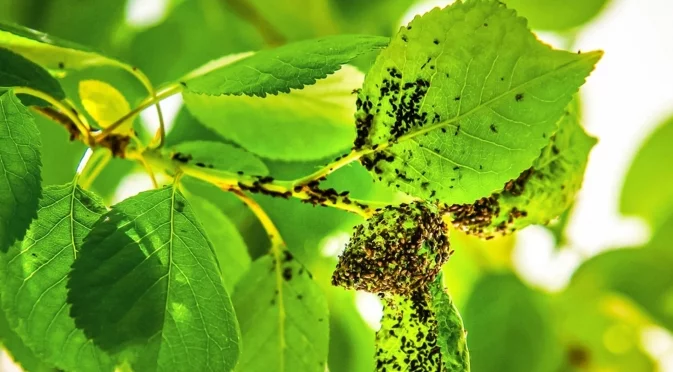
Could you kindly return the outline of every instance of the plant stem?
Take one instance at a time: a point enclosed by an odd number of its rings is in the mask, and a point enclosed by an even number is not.
[[[111,158],[111,152],[106,148],[96,148],[96,150],[88,149],[85,155],[89,157],[85,163],[80,165],[81,169],[78,167],[79,180],[79,184],[83,189],[88,189],[96,178],[102,171],[108,163]]]
[[[357,160],[361,157],[366,154],[366,152],[353,150],[348,154],[344,156],[325,166],[319,170],[309,175],[296,180],[292,182],[293,186],[303,185],[307,184],[312,181],[319,181],[323,179],[330,174],[339,169]]]
[[[91,144],[92,140],[90,128],[80,120],[78,116],[73,113],[72,108],[48,94],[32,88],[26,87],[14,87],[12,89],[15,94],[27,94],[41,99],[47,102],[61,111],[61,113],[67,117],[74,124],[85,139],[87,144]]]
[[[271,219],[261,206],[253,199],[251,197],[240,190],[236,189],[230,191],[246,204],[255,215],[267,233],[271,243],[271,251],[278,256],[286,246],[286,245],[279,231]]]
[[[156,104],[162,100],[179,93],[183,90],[181,84],[172,84],[157,92],[153,95],[148,97],[144,100],[135,108],[112,124],[95,136],[96,143],[100,143],[117,128],[128,120],[133,118],[145,109]]]
[[[228,6],[243,19],[249,22],[254,27],[255,27],[264,40],[264,41],[268,46],[275,47],[285,43],[285,38],[271,23],[262,16],[252,4],[245,0],[224,0],[224,3]]]
[[[315,185],[299,184],[295,181],[274,181],[261,177],[240,175],[228,172],[200,167],[165,158],[157,150],[147,150],[142,155],[150,165],[177,173],[181,172],[187,175],[207,182],[216,185],[224,190],[233,192],[240,191],[247,191],[285,198],[293,197],[311,204],[335,208],[358,214],[365,218],[371,217],[375,212],[375,208],[386,206],[388,204],[377,202],[369,202],[351,198],[345,193],[339,193],[332,189],[327,190],[319,189]]]
[[[136,77],[144,86],[150,95],[151,98],[155,101],[155,105],[159,121],[159,128],[153,142],[157,141],[159,142],[156,148],[161,148],[165,141],[165,125],[162,111],[159,102],[161,100],[157,100],[157,94],[154,87],[149,79],[142,71],[135,67],[130,66],[122,63],[121,67]]]

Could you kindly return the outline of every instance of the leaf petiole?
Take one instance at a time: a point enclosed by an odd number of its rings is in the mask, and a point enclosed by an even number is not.
[[[24,94],[33,96],[42,99],[58,109],[64,115],[76,126],[78,130],[84,137],[87,144],[93,144],[90,127],[86,123],[82,122],[78,116],[73,112],[73,108],[48,94],[32,88],[26,87],[14,87],[12,89],[15,94]]]
[[[93,149],[89,148],[85,153],[77,169],[75,180],[83,189],[88,189],[97,177],[102,171],[108,163],[111,158],[111,152],[106,148],[101,148]]]
[[[145,99],[135,108],[96,135],[95,138],[96,143],[100,143],[116,129],[128,120],[133,118],[145,109],[153,105],[158,105],[159,102],[182,91],[182,86],[179,84],[172,84],[156,92]],[[160,120],[159,137],[161,138],[165,137],[163,121],[163,115],[160,114]],[[164,141],[160,139],[160,146]]]

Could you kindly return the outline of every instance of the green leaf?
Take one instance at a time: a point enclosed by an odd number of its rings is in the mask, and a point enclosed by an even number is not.
[[[71,312],[76,324],[98,345],[113,354],[125,350],[125,355],[131,355],[131,362],[135,370],[149,371],[166,370],[232,370],[239,356],[239,332],[230,299],[223,285],[218,265],[213,249],[187,201],[174,187],[166,187],[141,193],[120,203],[98,221],[84,242],[81,253],[73,267],[68,285],[68,302],[73,305]]]
[[[93,66],[107,65],[122,66],[121,62],[104,56],[84,46],[57,38],[22,26],[0,23],[0,47],[8,49],[46,68],[55,70],[74,69],[81,69]]]
[[[605,6],[610,0],[547,0],[543,1],[537,0],[504,0],[507,5],[517,11],[521,16],[526,18],[532,28],[543,30],[565,30],[585,24],[597,15]]]
[[[368,73],[358,100],[356,148],[368,154],[361,159],[376,178],[416,197],[439,200],[452,204],[471,203],[500,189],[508,180],[516,178],[524,170],[530,167],[553,133],[564,109],[601,56],[601,52],[577,54],[554,50],[537,40],[527,28],[524,20],[498,2],[490,1],[457,2],[444,9],[437,9],[416,18],[405,28],[401,29],[388,48],[379,55],[375,64]]]
[[[20,365],[23,370],[30,372],[55,372],[55,369],[46,364],[38,358],[32,350],[26,346],[26,345],[20,337],[10,326],[4,312],[0,311],[0,349],[4,349],[11,357],[16,364]]]
[[[65,99],[65,94],[58,81],[51,76],[48,72],[39,66],[21,56],[6,49],[0,47],[0,66],[2,66],[2,71],[0,71],[0,87],[29,87],[41,91],[59,100]],[[45,106],[49,104],[38,98],[26,95],[20,95],[22,103],[27,106],[32,105]]]
[[[218,208],[205,199],[194,196],[188,198],[196,216],[202,224],[207,236],[214,248],[219,263],[226,289],[229,293],[233,293],[234,287],[241,277],[249,268],[251,263],[251,259],[245,242],[232,221]]]
[[[430,286],[430,300],[431,308],[435,315],[437,321],[438,335],[437,343],[441,350],[444,367],[450,371],[470,371],[470,366],[469,353],[467,348],[466,333],[461,316],[452,300],[446,292],[443,285],[443,276],[440,272],[435,281]]]
[[[526,286],[511,273],[484,275],[476,285],[462,313],[465,324],[465,329],[469,332],[468,343],[470,351],[472,370],[479,372],[497,371],[502,372],[511,372],[526,371],[533,372],[553,370],[559,356],[549,308],[544,303],[541,295]]]
[[[336,35],[315,39],[307,40],[285,45],[278,48],[260,51],[249,57],[183,82],[187,92],[212,95],[248,95],[264,97],[268,94],[289,93],[291,89],[301,89],[306,85],[310,85],[336,71],[344,64],[362,54],[375,51],[386,46],[390,39],[384,37],[361,35]]]
[[[83,240],[99,217],[105,213],[106,209],[98,197],[79,188],[74,183],[45,187],[37,217],[23,242],[2,256],[3,276],[2,296],[3,306],[11,325],[27,344],[38,356],[64,370],[73,371],[114,371],[114,364],[109,357],[88,340],[83,332],[75,327],[75,323],[69,315],[69,307],[66,301],[66,279],[72,265],[79,253]]]
[[[539,157],[533,162],[533,166],[524,172],[516,179],[507,182],[502,191],[481,199],[473,204],[452,205],[449,209],[454,225],[468,233],[488,237],[507,234],[533,224],[546,224],[569,208],[581,186],[590,151],[597,141],[586,133],[579,124],[575,104],[571,103],[559,124],[559,129],[552,137],[550,142],[542,151]]]
[[[237,370],[241,372],[286,371],[309,371],[321,372],[325,371],[327,361],[329,332],[327,303],[321,290],[311,278],[311,274],[287,250],[281,255],[274,257],[267,255],[256,260],[237,286],[233,298],[242,333],[243,351]]]
[[[667,250],[639,249],[622,249],[603,253],[585,262],[577,269],[569,285],[570,290],[584,291],[595,294],[599,291],[607,291],[619,293],[631,299],[650,315],[657,322],[668,329],[673,331],[673,274],[670,269],[673,258],[670,241]]]
[[[319,159],[346,149],[352,142],[355,135],[353,116],[355,109],[355,95],[351,93],[362,85],[363,75],[352,66],[345,65],[342,69],[315,84],[302,89],[267,97],[231,96],[224,95],[214,96],[184,93],[185,104],[199,121],[222,136],[255,153],[270,159],[291,160],[312,160]]]
[[[0,178],[0,251],[6,252],[10,245],[23,238],[30,225],[31,221],[36,217],[39,199],[41,195],[40,154],[41,143],[40,136],[32,116],[15,95],[11,91],[0,96],[0,168],[3,174]]]
[[[251,175],[263,176],[268,175],[269,171],[263,161],[256,157],[255,155],[244,150],[228,144],[212,141],[192,141],[188,142],[182,142],[177,145],[173,146],[172,158],[181,161],[185,161],[200,167],[211,168],[222,171],[233,173],[242,172]]]
[[[83,80],[79,82],[79,95],[82,105],[88,114],[95,120],[99,127],[106,128],[116,122],[116,120],[128,113],[131,109],[130,105],[122,93],[118,91],[115,87],[103,81],[97,80]],[[133,120],[129,119],[122,125],[114,130],[113,133],[128,135],[133,129]]]
[[[383,315],[380,328],[376,335],[376,356],[377,370],[410,370],[464,372],[470,371],[470,362],[462,320],[450,299],[443,289],[442,276],[440,275],[426,288],[427,292],[420,291],[408,297],[399,295],[388,295],[383,302]]]
[[[166,135],[166,140],[165,144],[168,148],[184,142],[204,140],[221,142],[226,140],[224,139],[215,132],[206,127],[193,117],[184,105],[179,111],[175,119],[173,126]]]
[[[603,291],[578,291],[571,288],[554,297],[552,307],[563,357],[556,371],[612,371],[616,372],[653,371],[657,370],[657,363],[643,345],[643,332],[652,327],[651,323],[634,303],[626,297]]]
[[[622,190],[620,207],[621,213],[643,217],[653,229],[657,229],[668,215],[673,213],[673,167],[662,166],[662,159],[673,159],[673,118],[669,118],[656,129],[642,145],[635,157],[626,176]]]

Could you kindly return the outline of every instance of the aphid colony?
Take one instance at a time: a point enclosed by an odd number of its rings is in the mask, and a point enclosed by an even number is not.
[[[433,281],[450,255],[450,251],[447,226],[435,206],[429,203],[415,202],[398,206],[388,206],[360,225],[356,227],[352,237],[340,259],[332,278],[332,283],[351,289],[364,290],[375,294],[380,293],[410,295]]]

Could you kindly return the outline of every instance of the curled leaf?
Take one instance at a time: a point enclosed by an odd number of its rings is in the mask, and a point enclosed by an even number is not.
[[[409,295],[433,281],[439,272],[442,264],[448,260],[450,254],[447,227],[435,206],[427,203],[416,202],[387,207],[356,228],[350,241],[340,259],[332,278],[332,284],[375,293],[385,293]]]
[[[581,186],[589,154],[597,139],[588,135],[579,124],[576,106],[571,104],[559,125],[559,130],[552,137],[550,143],[546,146],[530,168],[521,173],[519,177],[506,183],[503,190],[470,204],[456,204],[448,208],[454,225],[465,232],[487,238],[507,234],[532,224],[546,224],[569,208]]]

